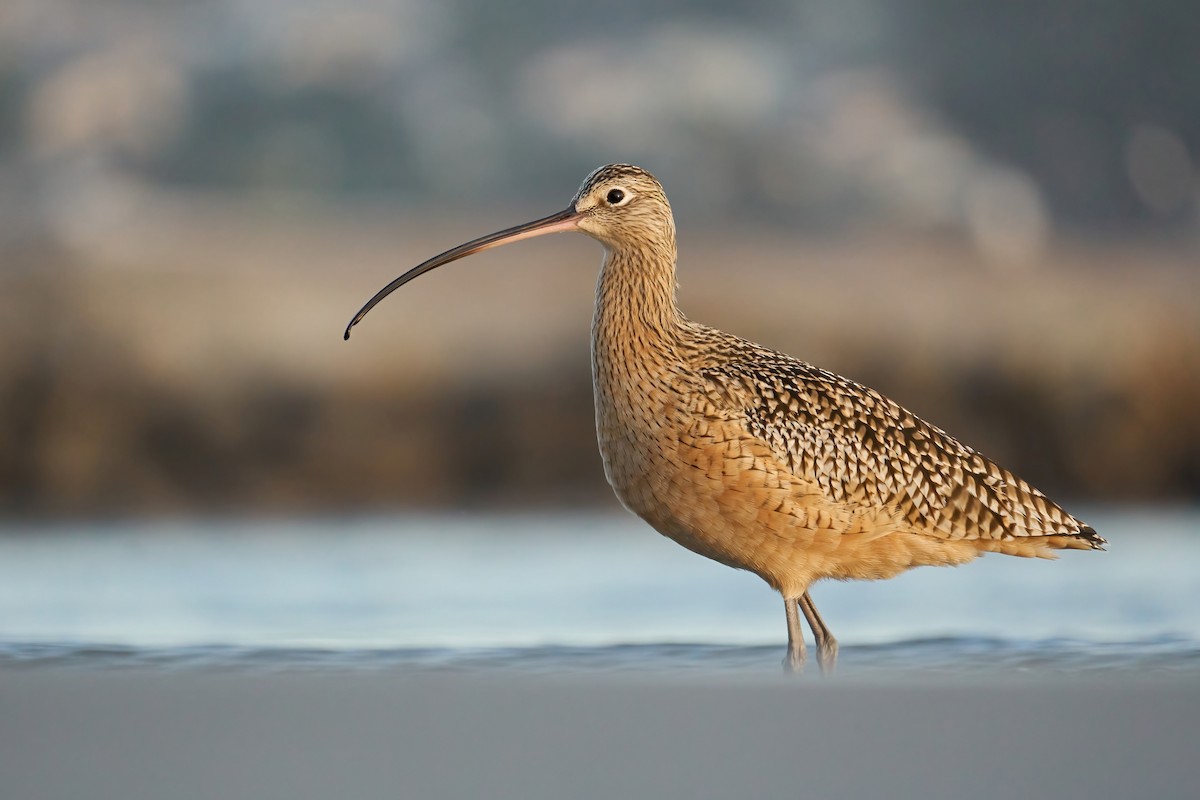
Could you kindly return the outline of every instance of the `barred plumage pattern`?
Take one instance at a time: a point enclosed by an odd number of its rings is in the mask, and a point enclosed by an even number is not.
[[[720,355],[720,363],[699,371],[711,389],[743,398],[747,428],[769,445],[773,453],[796,475],[810,478],[833,503],[896,509],[914,531],[951,540],[1054,536],[1079,537],[1079,545],[1098,549],[1104,542],[1091,528],[1075,519],[1023,480],[876,391],[841,376],[715,330],[694,326],[698,335],[697,350]]]

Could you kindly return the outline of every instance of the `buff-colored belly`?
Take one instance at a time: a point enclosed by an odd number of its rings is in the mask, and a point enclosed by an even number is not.
[[[763,443],[728,422],[674,430],[661,426],[601,426],[600,445],[608,478],[621,502],[660,532],[690,550],[727,565],[754,572],[787,597],[799,597],[816,579],[886,579],[914,566],[963,564],[982,552],[975,542],[945,540],[911,531],[897,513],[832,503],[809,481],[786,470]]]

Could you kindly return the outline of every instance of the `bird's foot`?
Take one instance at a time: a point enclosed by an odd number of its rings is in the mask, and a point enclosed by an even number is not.
[[[838,641],[831,636],[829,636],[817,643],[817,660],[822,675],[827,676],[831,676],[835,673],[838,651]]]
[[[803,674],[807,656],[805,647],[803,641],[800,641],[798,647],[794,644],[790,643],[786,655],[782,662],[783,670],[785,674],[791,674],[798,675]]]

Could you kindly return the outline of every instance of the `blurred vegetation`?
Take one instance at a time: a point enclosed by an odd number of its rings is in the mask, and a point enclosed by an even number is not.
[[[587,340],[596,246],[568,239],[524,244],[431,275],[380,307],[347,345],[339,332],[355,309],[398,271],[463,240],[560,208],[589,169],[615,159],[647,165],[667,184],[681,230],[681,301],[689,315],[870,383],[1056,494],[1107,501],[1200,498],[1200,16],[1200,7],[1175,1],[964,5],[937,0],[567,4],[416,0],[7,0],[0,8],[0,512],[20,514],[342,510],[426,506],[610,503],[594,446]]]

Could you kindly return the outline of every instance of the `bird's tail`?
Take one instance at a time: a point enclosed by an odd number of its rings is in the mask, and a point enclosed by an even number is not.
[[[1061,538],[1072,540],[1073,544],[1067,544],[1066,547],[1074,549],[1106,550],[1107,541],[1097,533],[1095,529],[1088,525],[1081,523],[1079,531],[1072,536],[1065,536]]]

